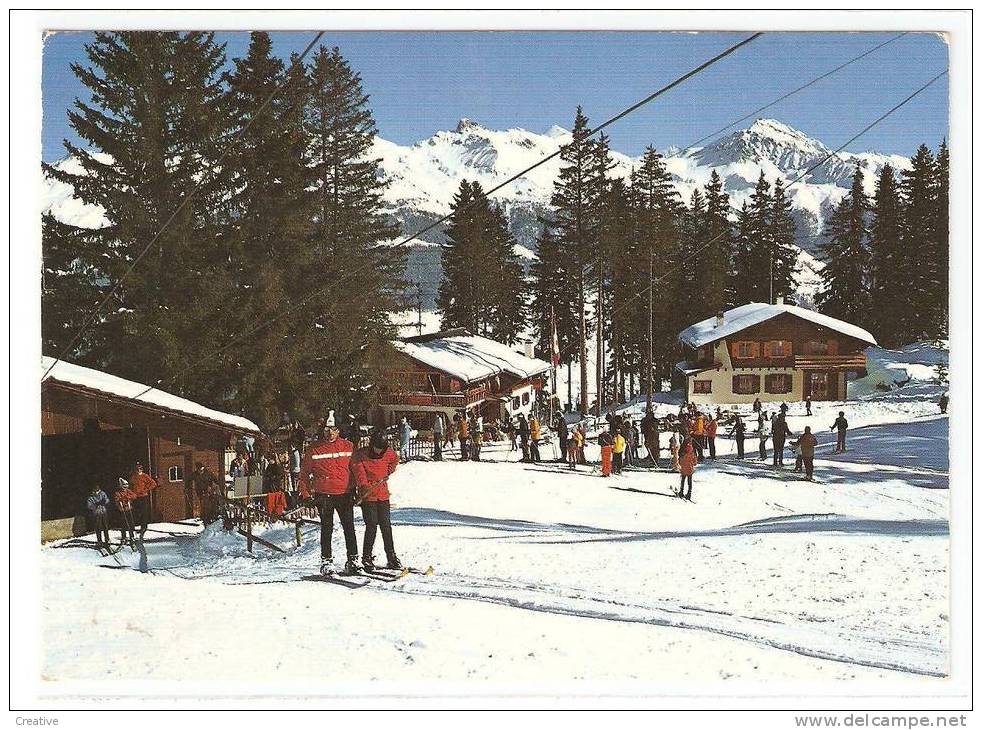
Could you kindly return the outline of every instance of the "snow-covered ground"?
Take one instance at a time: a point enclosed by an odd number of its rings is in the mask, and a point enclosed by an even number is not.
[[[816,404],[810,419],[796,403],[789,416],[792,430],[809,423],[821,434],[815,484],[765,463],[733,458],[731,442],[721,438],[719,460],[697,468],[693,504],[672,497],[678,476],[666,471],[631,470],[606,480],[585,466],[574,472],[557,463],[520,464],[505,443],[484,450],[484,462],[414,462],[401,466],[393,479],[393,517],[398,552],[410,564],[435,567],[435,574],[352,588],[301,580],[317,571],[317,527],[309,526],[301,548],[291,547],[291,530],[274,528],[265,535],[289,551],[278,555],[260,546],[249,556],[242,538],[211,528],[160,526],[147,544],[150,573],[140,573],[138,553],[121,552],[122,566],[92,550],[49,545],[42,549],[44,677],[50,681],[141,679],[320,681],[329,684],[362,680],[518,683],[526,687],[571,680],[616,681],[618,687],[658,688],[726,679],[763,683],[778,681],[904,680],[921,687],[946,675],[948,664],[948,548],[947,421],[924,393],[913,401],[880,394],[852,404]],[[828,427],[841,407],[851,420],[850,451],[832,456]],[[334,554],[344,554],[338,527]],[[555,448],[547,443],[542,457],[552,460]]]

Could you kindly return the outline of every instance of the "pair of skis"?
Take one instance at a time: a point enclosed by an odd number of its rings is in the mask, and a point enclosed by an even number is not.
[[[404,567],[399,570],[380,568],[359,573],[349,573],[330,571],[316,575],[304,576],[303,580],[331,583],[354,589],[368,586],[372,581],[388,583],[393,583],[412,574],[428,576],[434,574],[433,566],[429,566],[425,569],[413,567]]]

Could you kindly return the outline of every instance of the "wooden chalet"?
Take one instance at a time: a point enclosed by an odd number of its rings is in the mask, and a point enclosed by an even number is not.
[[[872,335],[860,327],[801,307],[785,304],[780,301],[776,304],[751,303],[727,311],[688,327],[678,336],[687,357],[675,367],[686,376],[688,400],[699,404],[722,403],[751,403],[758,397],[761,401],[844,400],[848,397],[848,380],[866,375],[865,347],[877,344]]]
[[[239,435],[260,435],[258,426],[245,418],[223,413],[168,393],[100,371],[59,361],[41,383],[41,503],[42,537],[46,539],[71,536],[75,519],[85,514],[85,499],[94,485],[101,485],[111,498],[120,477],[127,478],[138,460],[159,485],[152,498],[153,521],[173,521],[199,515],[199,506],[186,481],[199,461],[221,478],[225,470],[225,452]],[[42,372],[46,372],[54,360],[42,358]]]
[[[437,412],[449,419],[456,413],[477,408],[485,419],[510,417],[520,413],[529,414],[551,367],[550,363],[516,351],[509,346],[484,337],[471,335],[465,329],[451,329],[425,335],[402,338],[392,342],[394,353],[386,374],[386,385],[380,392],[377,405],[370,410],[369,419],[373,426],[395,425],[405,416],[416,429],[430,431]]]

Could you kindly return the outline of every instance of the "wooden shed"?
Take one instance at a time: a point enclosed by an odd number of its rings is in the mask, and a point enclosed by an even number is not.
[[[41,406],[41,504],[42,536],[47,539],[72,535],[72,524],[84,511],[85,497],[96,483],[111,495],[120,477],[127,478],[138,460],[159,484],[152,501],[152,521],[173,521],[199,515],[199,506],[187,480],[198,461],[218,475],[224,474],[225,454],[238,435],[260,435],[258,426],[246,418],[217,411],[180,397],[99,371],[60,361],[42,381]],[[41,371],[46,372],[53,359],[45,357]]]

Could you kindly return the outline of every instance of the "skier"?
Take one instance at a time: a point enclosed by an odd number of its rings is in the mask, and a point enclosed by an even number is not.
[[[788,434],[788,427],[783,414],[776,414],[773,424],[772,436],[773,444],[773,466],[783,466],[784,447],[786,438]]]
[[[539,449],[538,445],[541,437],[540,425],[538,419],[533,415],[530,419],[529,424],[530,452],[531,462],[536,463],[541,461]]]
[[[245,453],[244,451],[240,452],[237,452],[230,465],[228,473],[233,479],[245,476],[248,476]]]
[[[436,412],[432,431],[433,435],[433,460],[438,461],[442,461],[442,447],[444,431],[443,416]]]
[[[130,489],[134,494],[136,499],[132,500],[134,524],[140,526],[141,540],[147,529],[151,516],[151,495],[153,490],[157,488],[157,482],[143,471],[142,463],[136,462],[134,472],[130,475],[129,482]]]
[[[703,439],[705,434],[705,417],[701,412],[697,412],[695,418],[692,422],[691,440],[699,461],[701,462],[704,457]]]
[[[107,506],[109,502],[108,496],[97,484],[92,490],[86,500],[86,506],[91,516],[95,534],[97,547],[101,549],[110,549],[110,541],[108,529],[108,523]]]
[[[469,460],[469,455],[470,425],[465,413],[455,416],[459,423],[460,456],[461,460]]]
[[[358,450],[355,454],[352,463],[352,473],[358,489],[361,509],[365,527],[362,555],[362,564],[365,570],[371,572],[375,570],[373,550],[377,530],[381,531],[384,548],[387,560],[386,568],[399,570],[403,567],[395,552],[390,517],[390,495],[388,489],[387,480],[397,468],[399,461],[397,454],[389,447],[382,433],[377,431],[371,435],[368,447]]]
[[[567,455],[569,436],[568,427],[562,414],[558,414],[556,420],[555,429],[558,435],[559,448],[561,461],[566,461]]]
[[[476,412],[471,416],[470,429],[472,435],[471,444],[471,458],[475,461],[480,461],[480,452],[483,445],[483,416]]]
[[[627,443],[623,433],[623,427],[617,430],[613,436],[613,443],[612,447],[613,455],[613,472],[616,474],[621,474],[623,468],[624,454],[626,450]]]
[[[843,411],[839,411],[837,418],[830,428],[830,430],[837,430],[837,445],[835,451],[832,453],[841,453],[846,451],[846,433],[848,426],[848,422],[845,417]]]
[[[676,472],[680,472],[679,449],[679,442],[678,435],[673,431],[669,444],[672,462],[672,470]]]
[[[637,422],[632,422],[630,426],[631,444],[631,461],[635,464],[640,464],[640,452],[641,434]]]
[[[753,412],[760,414],[762,410],[762,404],[759,397],[755,397],[753,404]]]
[[[290,463],[290,484],[291,492],[295,494],[299,487],[299,480],[301,468],[301,454],[300,450],[295,444],[291,444],[289,453]]]
[[[948,393],[946,392],[939,397],[938,405],[942,414],[945,414],[946,412],[949,401]]]
[[[503,430],[508,437],[510,444],[510,451],[517,451],[518,447],[517,444],[517,429],[516,425],[510,416],[505,419]]]
[[[768,421],[764,418],[760,418],[758,422],[759,434],[759,456],[761,461],[766,461],[767,456],[766,452],[768,436],[769,436],[768,427]]]
[[[201,513],[202,524],[206,526],[219,518],[219,505],[220,485],[217,477],[200,462],[197,463],[190,480],[199,501]]]
[[[645,416],[641,419],[641,430],[644,437],[644,443],[649,455],[652,459],[655,467],[659,466],[660,456],[660,448],[658,428],[658,422],[650,406],[647,407]]]
[[[128,488],[128,484],[124,479],[119,479],[117,490],[114,495],[114,500],[121,517],[120,540],[121,543],[127,542],[132,549],[135,543],[134,526],[132,511],[132,502],[137,496]]]
[[[357,562],[358,550],[353,513],[354,496],[349,488],[350,468],[353,446],[350,441],[340,438],[338,429],[332,424],[325,425],[319,440],[311,445],[304,457],[301,469],[300,490],[305,500],[313,496],[319,511],[321,523],[320,540],[322,574],[334,573],[332,561],[332,541],[334,513],[338,515],[343,530],[347,556],[344,573],[359,573]]]
[[[400,450],[402,461],[409,461],[409,453],[412,431],[412,427],[409,423],[407,417],[402,417],[400,424]]]
[[[738,413],[735,418],[735,422],[730,434],[734,438],[736,443],[737,455],[738,459],[744,459],[744,453],[745,425]]]
[[[520,413],[518,416],[518,421],[517,432],[521,447],[522,455],[521,461],[527,464],[530,460],[530,449],[529,445],[530,429],[529,424],[524,414]]]
[[[679,459],[680,485],[678,497],[691,501],[692,495],[692,477],[698,461],[693,444],[691,439],[686,439],[681,446]],[[686,494],[685,485],[688,481],[688,492]]]
[[[812,411],[811,409],[812,405],[810,396],[807,396],[805,402],[806,412],[806,416],[812,416]]]
[[[799,440],[799,446],[801,457],[805,471],[806,479],[810,481],[813,480],[814,457],[817,440],[815,436],[811,431],[811,426],[806,426],[802,435]]]
[[[612,470],[612,464],[613,446],[614,440],[608,428],[603,431],[598,437],[598,441],[601,451],[601,469],[603,477],[610,477]]]
[[[717,418],[711,417],[705,427],[705,437],[707,442],[709,453],[709,459],[716,460],[716,453],[715,438],[717,433],[718,425]]]

